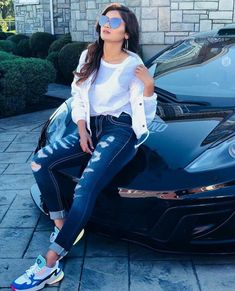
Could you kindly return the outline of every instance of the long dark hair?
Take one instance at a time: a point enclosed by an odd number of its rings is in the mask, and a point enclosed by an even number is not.
[[[104,41],[100,38],[100,32],[101,28],[97,20],[95,28],[99,36],[97,40],[93,43],[88,46],[88,51],[85,62],[79,73],[74,71],[74,73],[78,78],[77,84],[84,82],[94,71],[95,73],[92,81],[93,83],[95,79],[100,66],[100,63],[103,52]],[[135,15],[129,8],[118,3],[112,3],[105,8],[101,14],[105,16],[108,11],[112,11],[114,10],[119,12],[121,16],[125,23],[125,32],[129,34],[128,45],[128,50],[138,54],[140,49],[139,44],[139,25],[137,19]],[[125,46],[126,40],[124,40],[122,46],[122,50]]]

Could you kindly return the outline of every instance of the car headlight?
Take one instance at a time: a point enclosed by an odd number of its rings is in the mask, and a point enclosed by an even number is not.
[[[233,137],[225,141],[213,148],[211,148],[207,150],[201,155],[188,165],[185,169],[186,171],[191,172],[196,172],[207,171],[215,169],[221,169],[226,167],[233,166],[235,165],[235,138],[233,135]]]
[[[68,108],[66,102],[59,107],[57,111],[52,118],[49,125],[47,129],[47,140],[51,143],[55,142],[57,140],[62,138],[66,129],[66,120],[68,116]]]

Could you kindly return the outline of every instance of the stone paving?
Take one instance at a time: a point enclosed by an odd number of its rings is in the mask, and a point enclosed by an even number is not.
[[[160,254],[139,246],[126,242],[109,239],[86,231],[85,235],[78,245],[72,249],[68,256],[63,261],[65,276],[62,282],[44,289],[51,291],[86,291],[90,290],[113,291],[210,291],[235,291],[235,256],[192,256]],[[32,265],[37,255],[45,252],[49,244],[49,235],[53,227],[51,221],[36,208],[30,196],[29,190],[34,181],[30,167],[30,162],[39,134],[41,127],[53,110],[47,110],[9,118],[0,119],[0,291],[10,290],[9,286],[12,280],[25,271],[25,269]]]

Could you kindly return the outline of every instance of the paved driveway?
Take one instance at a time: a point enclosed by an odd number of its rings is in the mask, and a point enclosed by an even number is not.
[[[53,291],[99,290],[104,291],[124,291],[128,290],[135,291],[188,291],[235,291],[235,256],[216,256],[212,257],[204,256],[181,256],[160,254],[126,242],[116,241],[86,232],[85,236],[63,261],[65,273],[65,277],[62,283],[43,289]],[[32,264],[37,255],[45,252],[49,244],[49,235],[52,230],[52,223],[36,209],[31,199],[29,190],[34,181],[30,167],[30,162],[43,122],[46,121],[52,110],[38,112],[0,120],[0,290],[10,290],[9,286],[10,282]]]

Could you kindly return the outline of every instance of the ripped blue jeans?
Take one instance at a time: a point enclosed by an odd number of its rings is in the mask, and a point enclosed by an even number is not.
[[[51,219],[59,219],[66,218],[65,222],[56,239],[49,247],[60,256],[65,256],[71,248],[76,238],[87,222],[92,213],[98,195],[102,189],[110,183],[112,179],[135,155],[137,150],[134,146],[137,142],[136,136],[131,126],[131,116],[123,111],[120,116],[116,117],[109,115],[104,115],[92,116],[90,120],[90,127],[92,131],[92,138],[94,149],[92,155],[82,151],[79,140],[79,134],[71,134],[39,150],[33,158],[32,163],[32,167],[33,173],[46,205]],[[72,191],[72,201],[69,210],[66,202],[70,198],[65,196],[71,191],[69,184],[64,175],[59,172],[64,168],[83,166],[83,171],[78,183]]]

